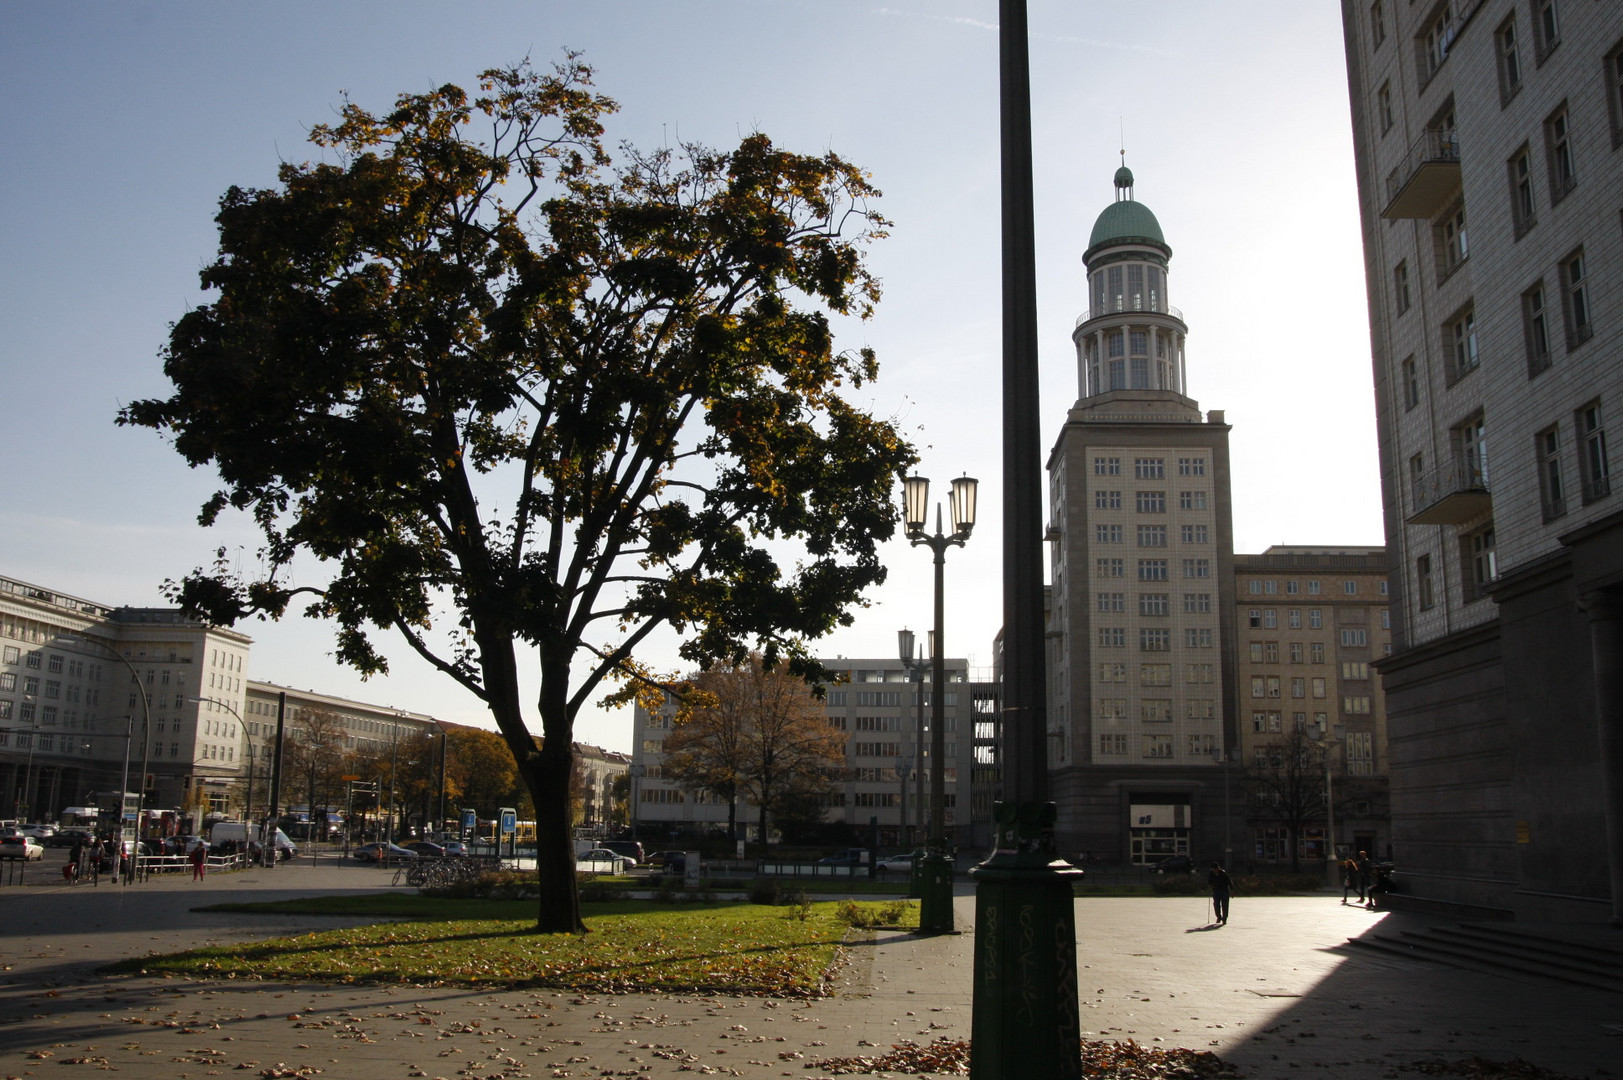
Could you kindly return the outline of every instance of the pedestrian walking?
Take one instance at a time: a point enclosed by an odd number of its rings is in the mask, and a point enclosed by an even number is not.
[[[1357,861],[1350,856],[1340,862],[1340,866],[1343,888],[1343,894],[1342,905],[1347,904],[1349,895],[1356,889],[1360,892],[1360,903],[1363,899],[1362,890],[1359,885],[1359,871]]]
[[[1374,866],[1366,851],[1359,851],[1356,864],[1359,896],[1360,903],[1372,902],[1373,898],[1372,891],[1374,876]]]
[[[194,870],[194,881],[203,880],[206,870],[208,849],[205,841],[199,839],[189,856]]]
[[[1208,883],[1211,891],[1213,910],[1217,925],[1225,925],[1228,919],[1230,900],[1232,893],[1232,884],[1231,879],[1219,862],[1213,861],[1208,876]]]

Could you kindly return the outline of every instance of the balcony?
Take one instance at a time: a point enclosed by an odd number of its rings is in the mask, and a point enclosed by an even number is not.
[[[1399,165],[1389,173],[1386,183],[1388,203],[1380,216],[1389,219],[1432,219],[1443,212],[1461,188],[1460,153],[1457,130],[1428,127],[1416,142],[1409,147]]]
[[[1485,470],[1477,459],[1461,457],[1448,465],[1412,479],[1413,512],[1405,521],[1411,525],[1435,524],[1460,525],[1491,511],[1492,502]]]
[[[1124,313],[1139,312],[1167,315],[1180,322],[1184,321],[1182,310],[1154,299],[1147,301],[1130,301],[1123,296],[1119,303],[1096,310],[1085,311],[1076,320],[1073,328],[1080,327],[1091,320]]]

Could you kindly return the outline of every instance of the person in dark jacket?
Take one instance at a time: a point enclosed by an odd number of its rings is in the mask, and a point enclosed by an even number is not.
[[[1218,924],[1227,924],[1230,899],[1232,894],[1232,884],[1231,879],[1219,862],[1213,861],[1208,876],[1208,882],[1211,892],[1215,918]]]

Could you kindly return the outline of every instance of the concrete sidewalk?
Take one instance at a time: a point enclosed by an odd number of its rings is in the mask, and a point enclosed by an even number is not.
[[[882,1052],[901,1040],[968,1039],[971,1019],[973,897],[965,886],[958,900],[959,935],[922,938],[885,932],[850,947],[839,994],[816,1001],[653,995],[608,997],[549,992],[263,984],[96,977],[94,967],[125,956],[314,931],[353,920],[231,915],[192,911],[199,904],[387,888],[393,872],[336,863],[299,864],[126,887],[44,886],[0,890],[0,1076],[59,1076],[58,1063],[115,1068],[126,1076],[167,1080],[243,1069],[248,1075],[335,1075],[351,1080],[409,1077],[660,1077],[695,1072],[740,1076],[821,1076],[808,1061]],[[1236,899],[1230,924],[1212,928],[1201,898],[1085,898],[1077,902],[1082,1029],[1091,1037],[1212,1050],[1257,1080],[1302,1076],[1308,1069],[1342,1080],[1388,1077],[1412,1062],[1437,1058],[1519,1058],[1574,1076],[1618,1067],[1623,1037],[1623,997],[1343,950],[1346,938],[1418,917],[1342,906],[1329,892],[1313,897]]]

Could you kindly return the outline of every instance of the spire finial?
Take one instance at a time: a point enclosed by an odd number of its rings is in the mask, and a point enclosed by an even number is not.
[[[1121,148],[1119,152],[1123,162],[1116,172],[1114,179],[1117,201],[1127,201],[1133,199],[1133,189],[1134,179],[1131,171],[1125,164],[1125,146],[1124,119],[1119,117]]]

